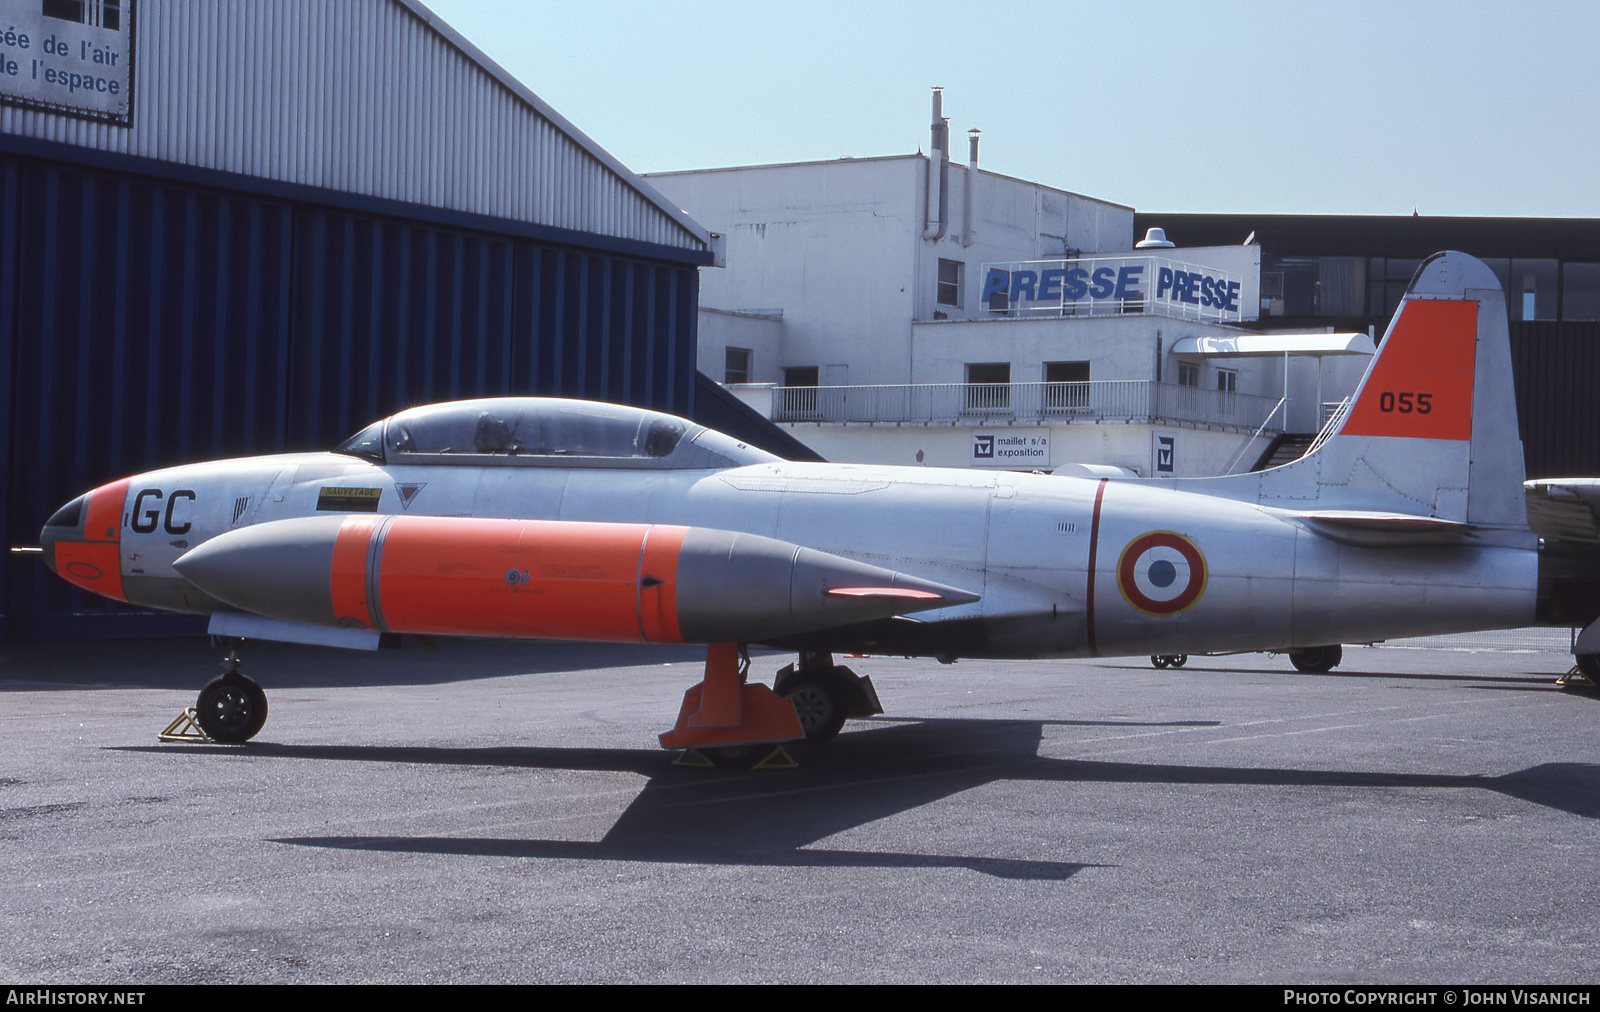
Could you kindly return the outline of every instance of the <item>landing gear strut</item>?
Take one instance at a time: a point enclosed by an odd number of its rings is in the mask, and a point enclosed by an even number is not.
[[[824,742],[836,736],[847,718],[879,714],[883,710],[869,678],[857,676],[850,668],[834,664],[829,652],[802,651],[797,665],[788,665],[777,673],[774,688],[748,683],[749,657],[740,645],[723,643],[708,646],[704,680],[686,692],[676,727],[659,737],[663,747],[693,750],[715,765],[747,767],[764,754],[791,763],[775,746],[786,741]]]
[[[256,735],[264,725],[268,711],[266,694],[259,684],[241,673],[239,655],[242,640],[235,639],[231,643],[229,652],[222,664],[223,673],[209,682],[200,692],[195,707],[195,720],[207,736],[218,742],[243,743]]]
[[[662,746],[671,749],[699,749],[796,740],[805,737],[792,706],[764,685],[747,683],[749,658],[737,643],[713,643],[708,646],[703,681],[685,692],[677,723],[673,729],[659,736]]]

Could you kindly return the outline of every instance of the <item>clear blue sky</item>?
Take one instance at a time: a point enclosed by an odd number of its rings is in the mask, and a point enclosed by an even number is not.
[[[912,152],[927,146],[930,86],[942,85],[957,157],[965,161],[967,129],[983,130],[980,162],[987,169],[1151,211],[1561,216],[1600,216],[1600,1],[1309,2],[1173,1],[1020,3],[874,0],[743,3],[694,0],[423,0],[440,16],[625,164],[639,172]]]

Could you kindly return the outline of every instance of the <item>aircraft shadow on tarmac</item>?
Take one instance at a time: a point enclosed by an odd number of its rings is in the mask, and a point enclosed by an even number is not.
[[[1466,683],[1465,687],[1477,689],[1516,690],[1542,692],[1562,692],[1554,682],[1559,672],[1530,671],[1521,674],[1491,675],[1476,673],[1434,673],[1415,671],[1384,671],[1342,667],[1328,672],[1262,671],[1258,669],[1222,665],[1200,666],[1193,657],[1181,671],[1181,675],[1231,675],[1265,673],[1301,680],[1318,678]]]
[[[704,647],[402,636],[402,648],[368,652],[253,640],[243,650],[244,670],[268,689],[445,684],[491,678],[656,666],[669,663],[704,664]],[[215,674],[225,650],[202,637],[183,639],[57,641],[9,643],[0,652],[0,691],[81,690],[97,688],[159,688],[194,693]]]
[[[802,768],[778,773],[686,769],[671,765],[671,754],[653,750],[540,748],[412,748],[406,747],[251,745],[248,754],[265,757],[626,772],[648,777],[650,781],[599,841],[381,836],[285,837],[274,842],[324,848],[528,858],[805,867],[964,868],[1002,878],[1060,881],[1093,864],[989,855],[950,855],[854,851],[810,847],[814,842],[998,781],[1081,783],[1484,789],[1592,819],[1600,817],[1600,765],[1552,762],[1502,776],[1146,764],[1039,757],[1037,751],[1045,725],[1214,726],[1212,720],[1162,723],[1015,720],[929,719],[900,723],[881,718],[877,727],[847,733],[822,748],[795,747]],[[206,746],[135,746],[124,751],[238,754],[238,748]]]

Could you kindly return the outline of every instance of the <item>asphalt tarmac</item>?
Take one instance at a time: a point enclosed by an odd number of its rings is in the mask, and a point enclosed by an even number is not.
[[[1281,656],[1194,657],[1183,670],[1154,670],[1145,659],[1057,662],[846,660],[875,682],[888,714],[851,724],[831,745],[793,748],[797,770],[683,769],[655,744],[701,666],[696,650],[461,642],[367,654],[263,644],[248,651],[245,669],[270,692],[268,725],[252,745],[160,744],[155,736],[193,697],[219,660],[203,640],[0,645],[0,873],[0,978],[15,983],[572,982],[899,982],[1586,983],[1599,977],[1600,699],[1552,686],[1570,662],[1565,631],[1350,646],[1331,675],[1297,675]],[[757,655],[763,679],[791,658]]]

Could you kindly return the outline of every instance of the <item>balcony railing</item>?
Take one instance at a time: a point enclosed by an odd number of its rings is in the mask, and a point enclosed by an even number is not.
[[[985,425],[1000,423],[1060,424],[1103,421],[1169,423],[1254,430],[1263,424],[1277,403],[1273,398],[1149,381],[1113,381],[779,387],[774,391],[773,420],[783,422]]]

